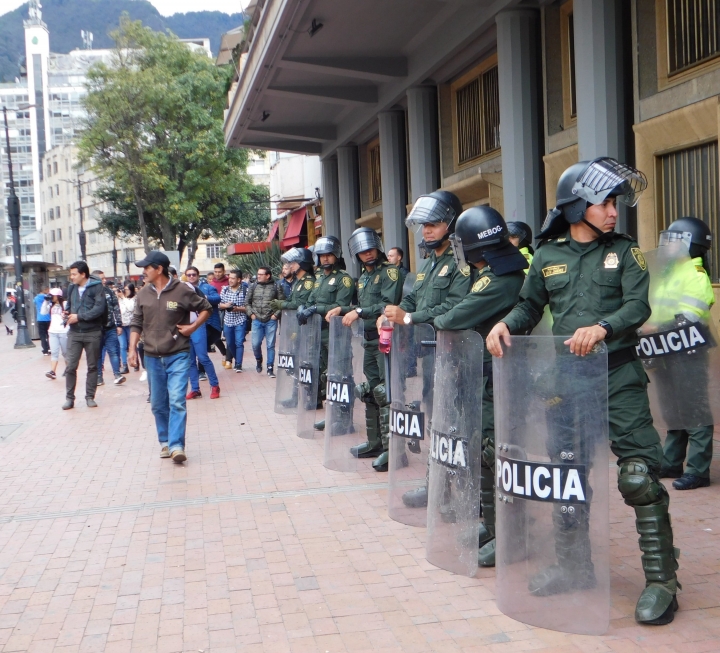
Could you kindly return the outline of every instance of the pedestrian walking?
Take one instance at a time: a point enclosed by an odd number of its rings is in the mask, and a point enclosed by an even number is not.
[[[226,369],[233,369],[233,358],[235,362],[234,368],[237,373],[241,373],[244,353],[244,343],[246,335],[247,319],[245,302],[247,289],[242,282],[242,271],[234,270],[229,273],[228,280],[228,286],[222,287],[220,309],[225,310],[224,333],[227,345],[227,353],[223,364]]]
[[[278,299],[282,300],[286,297],[279,285],[274,282],[270,268],[266,267],[259,267],[257,274],[257,283],[250,287],[246,299],[247,309],[253,321],[251,335],[252,348],[256,359],[256,372],[262,373],[263,361],[261,345],[264,338],[266,342],[267,362],[267,373],[269,377],[275,378],[274,370],[275,342],[278,317],[271,307],[271,302]]]
[[[126,379],[122,374],[120,364],[120,349],[119,338],[122,333],[122,319],[117,296],[111,286],[112,282],[106,282],[104,271],[96,270],[92,274],[101,280],[106,301],[107,310],[105,323],[103,327],[103,334],[97,385],[100,386],[104,385],[104,366],[105,354],[107,353],[114,376],[114,385],[122,385]]]
[[[66,386],[66,400],[62,407],[63,410],[74,409],[75,391],[77,379],[77,369],[83,350],[86,356],[87,372],[85,398],[88,407],[97,407],[95,399],[98,377],[98,365],[107,310],[104,288],[100,279],[90,275],[87,263],[83,261],[76,261],[70,265],[70,276],[71,284],[68,289],[68,299],[65,313],[69,327],[67,351]]]
[[[119,294],[118,299],[121,314],[122,326],[122,332],[120,335],[120,351],[121,361],[123,368],[120,372],[125,374],[129,372],[128,366],[127,355],[129,344],[130,330],[130,326],[135,306],[135,299],[136,291],[133,283],[129,283]],[[135,368],[137,372],[139,368]]]
[[[50,323],[50,316],[42,313],[42,306],[48,299],[48,294],[49,290],[46,286],[41,292],[35,295],[34,299],[35,313],[35,317],[38,328],[41,344],[42,352],[44,356],[49,356],[50,352],[48,336],[48,331]]]
[[[59,360],[61,353],[67,369],[68,360],[67,357],[67,343],[69,327],[65,323],[63,301],[63,294],[61,288],[54,288],[49,291],[50,300],[45,300],[41,307],[41,314],[48,316],[49,320],[48,335],[51,360],[51,369],[45,374],[49,378],[55,380]]]
[[[136,262],[136,266],[143,268],[147,283],[136,296],[136,305],[131,324],[131,335],[128,361],[131,366],[137,365],[137,348],[142,334],[144,342],[145,363],[150,387],[150,399],[161,449],[160,456],[180,463],[186,461],[185,444],[187,413],[185,394],[190,364],[190,346],[192,334],[204,324],[211,314],[211,306],[209,302],[183,283],[169,277],[170,260],[163,252],[152,251],[141,261]],[[196,313],[198,318],[190,325],[191,313]]]
[[[3,302],[3,313],[5,321],[6,335],[13,335],[14,332],[10,325],[11,324],[10,320],[15,321],[17,312],[16,309],[16,303],[13,290],[6,291],[6,296]]]

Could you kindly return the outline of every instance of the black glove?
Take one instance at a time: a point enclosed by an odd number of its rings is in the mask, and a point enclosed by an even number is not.
[[[297,319],[299,324],[304,325],[308,323],[309,318],[317,312],[317,306],[311,306],[307,307],[302,305],[297,308]]]

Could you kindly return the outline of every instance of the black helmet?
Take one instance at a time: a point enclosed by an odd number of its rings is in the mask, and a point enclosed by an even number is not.
[[[531,248],[533,236],[531,227],[526,223],[519,221],[506,222],[509,236],[519,238],[518,248],[528,247]]]
[[[309,249],[301,248],[292,248],[280,256],[282,264],[297,262],[300,268],[308,272],[312,271],[314,262],[312,253]]]
[[[501,214],[493,208],[488,206],[476,206],[465,211],[458,217],[455,232],[450,239],[458,266],[465,266],[465,260],[475,263],[485,260],[492,268],[496,274],[501,275],[516,270],[525,269],[528,265],[526,260],[515,246],[510,243],[507,226]]]
[[[549,211],[540,233],[537,238],[542,239],[558,235],[566,230],[569,225],[583,221],[600,235],[604,234],[584,219],[586,209],[590,205],[602,204],[608,197],[616,197],[618,201],[633,207],[647,186],[647,180],[644,174],[636,169],[621,163],[609,157],[601,157],[590,161],[582,161],[566,169],[559,179],[556,192],[556,206]]]
[[[711,231],[708,225],[700,219],[693,217],[683,217],[671,223],[667,230],[660,232],[660,246],[666,245],[674,241],[681,240],[685,242],[687,246],[689,254],[692,258],[699,257],[704,257],[707,252],[710,248],[712,243],[712,236]]]
[[[337,260],[336,265],[342,261],[342,247],[339,239],[334,236],[326,236],[318,239],[315,243],[313,253],[319,265],[320,255],[329,254],[334,254]],[[324,269],[330,269],[334,267],[334,265],[320,265]]]
[[[360,260],[358,256],[361,253],[372,249],[376,249],[378,253],[378,258],[368,262],[367,265],[374,266],[381,260],[385,258],[382,242],[379,236],[375,230],[368,227],[362,227],[355,230],[350,237],[348,241],[348,245],[351,255],[356,256]]]
[[[406,227],[411,228],[417,228],[425,224],[435,224],[445,222],[449,227],[446,235],[438,241],[426,241],[426,246],[431,249],[436,249],[448,238],[449,234],[453,233],[455,220],[462,211],[462,205],[459,199],[454,194],[447,191],[438,190],[429,194],[419,196],[406,220]]]

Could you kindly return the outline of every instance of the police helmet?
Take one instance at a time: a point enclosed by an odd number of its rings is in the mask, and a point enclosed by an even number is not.
[[[282,264],[293,263],[298,263],[300,268],[306,271],[312,271],[314,261],[312,252],[308,249],[302,248],[292,248],[280,256]]]
[[[526,247],[531,248],[533,236],[531,227],[524,222],[518,221],[507,222],[508,233],[510,237],[515,237],[519,239],[518,247],[521,248]]]
[[[325,270],[329,270],[336,266],[342,267],[344,266],[344,262],[342,258],[342,247],[338,238],[334,236],[326,236],[318,239],[315,244],[313,253],[319,265]],[[335,264],[320,264],[320,255],[333,254],[337,259]]]
[[[372,249],[376,249],[378,253],[378,258],[367,262],[368,265],[376,265],[380,259],[385,257],[381,239],[375,230],[368,227],[362,227],[355,230],[350,237],[348,241],[348,247],[351,254],[359,259],[358,255]]]
[[[672,237],[676,234],[680,234],[680,239],[685,240],[689,246],[694,246],[705,251],[711,248],[712,240],[712,236],[711,231],[708,225],[700,219],[693,217],[683,217],[671,223],[667,230],[660,232],[660,238],[661,244],[665,241],[679,239]]]

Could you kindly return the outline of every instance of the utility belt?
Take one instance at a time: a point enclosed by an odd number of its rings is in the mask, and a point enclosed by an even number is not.
[[[623,349],[612,352],[608,354],[608,370],[611,371],[627,363],[637,360],[637,356],[635,347],[628,347]]]
[[[364,330],[364,339],[367,341],[379,340],[379,332],[377,328],[373,328]]]

